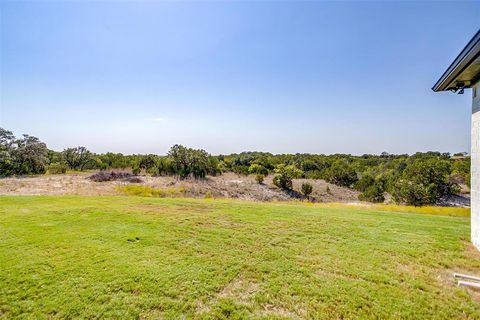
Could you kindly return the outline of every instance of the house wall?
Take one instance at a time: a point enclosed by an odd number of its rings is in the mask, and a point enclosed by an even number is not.
[[[471,140],[471,239],[473,244],[480,250],[480,80],[473,87],[472,92],[473,100],[472,105]]]

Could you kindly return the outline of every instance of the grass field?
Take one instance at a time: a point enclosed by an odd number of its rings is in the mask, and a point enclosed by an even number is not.
[[[211,318],[237,319],[242,318],[286,318],[345,319],[364,318],[469,319],[480,318],[480,299],[477,293],[456,287],[451,272],[458,271],[480,274],[480,256],[469,244],[469,218],[396,212],[392,207],[326,207],[301,204],[260,203],[220,200],[168,199],[133,197],[98,197],[44,196],[40,197],[0,197],[0,317],[37,319],[64,318],[168,319]]]

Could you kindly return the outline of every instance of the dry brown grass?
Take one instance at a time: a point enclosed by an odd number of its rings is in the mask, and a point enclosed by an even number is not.
[[[141,176],[143,182],[137,185],[163,190],[185,190],[181,195],[186,197],[201,198],[208,196],[215,198],[227,198],[260,201],[282,201],[293,200],[292,196],[275,187],[272,182],[272,176],[266,177],[263,184],[258,184],[253,176],[243,176],[230,173],[225,174],[200,181],[185,180],[181,181],[173,177],[161,177]],[[0,179],[0,195],[85,195],[89,196],[100,195],[117,195],[119,188],[130,184],[124,181],[115,181],[95,182],[88,179],[92,172],[87,173],[72,173],[61,175],[49,175],[26,177],[19,177]],[[311,198],[318,202],[358,202],[358,192],[330,184],[322,180],[308,180],[313,185],[313,192]],[[299,190],[302,183],[308,181],[304,179],[294,180],[294,189]]]

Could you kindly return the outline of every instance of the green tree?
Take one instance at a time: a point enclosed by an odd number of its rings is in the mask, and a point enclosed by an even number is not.
[[[15,137],[12,132],[4,129],[0,127],[0,176],[9,176],[15,174],[14,169],[14,161],[12,153],[14,149],[15,143]]]
[[[15,141],[16,148],[12,150],[12,153],[14,161],[14,170],[15,174],[41,174],[45,173],[48,160],[48,150],[45,143],[41,142],[38,138],[27,135],[23,135],[23,138]]]
[[[192,177],[196,179],[204,179],[209,172],[218,172],[218,161],[212,161],[210,155],[205,150],[188,148],[180,145],[174,145],[170,150],[168,154],[169,157],[172,161],[172,167],[175,174],[181,179],[185,179],[189,177]]]
[[[375,179],[372,175],[368,174],[363,174],[359,180],[354,184],[354,189],[358,190],[359,191],[364,192],[367,188],[371,186],[375,183]]]
[[[428,158],[418,157],[406,168],[401,176],[394,185],[393,196],[395,201],[409,204],[417,206],[427,204],[434,204],[442,197],[446,195],[458,192],[458,185],[451,182],[449,178],[452,171],[452,166],[450,160],[443,160],[443,154],[441,159],[435,158]]]
[[[142,169],[148,170],[152,168],[156,165],[156,156],[152,154],[147,155],[143,156],[142,156],[140,161],[138,167]]]
[[[340,160],[333,163],[331,167],[327,169],[326,176],[326,180],[331,183],[341,186],[347,187],[351,187],[358,179],[356,171],[345,161]]]
[[[93,154],[83,146],[81,146],[74,148],[68,148],[63,151],[62,154],[64,160],[67,164],[70,169],[83,171],[86,167],[93,159]]]

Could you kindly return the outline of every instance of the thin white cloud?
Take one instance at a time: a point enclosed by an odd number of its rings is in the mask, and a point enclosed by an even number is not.
[[[152,120],[158,122],[166,120],[165,119],[161,117],[155,117],[157,118],[153,118]]]

